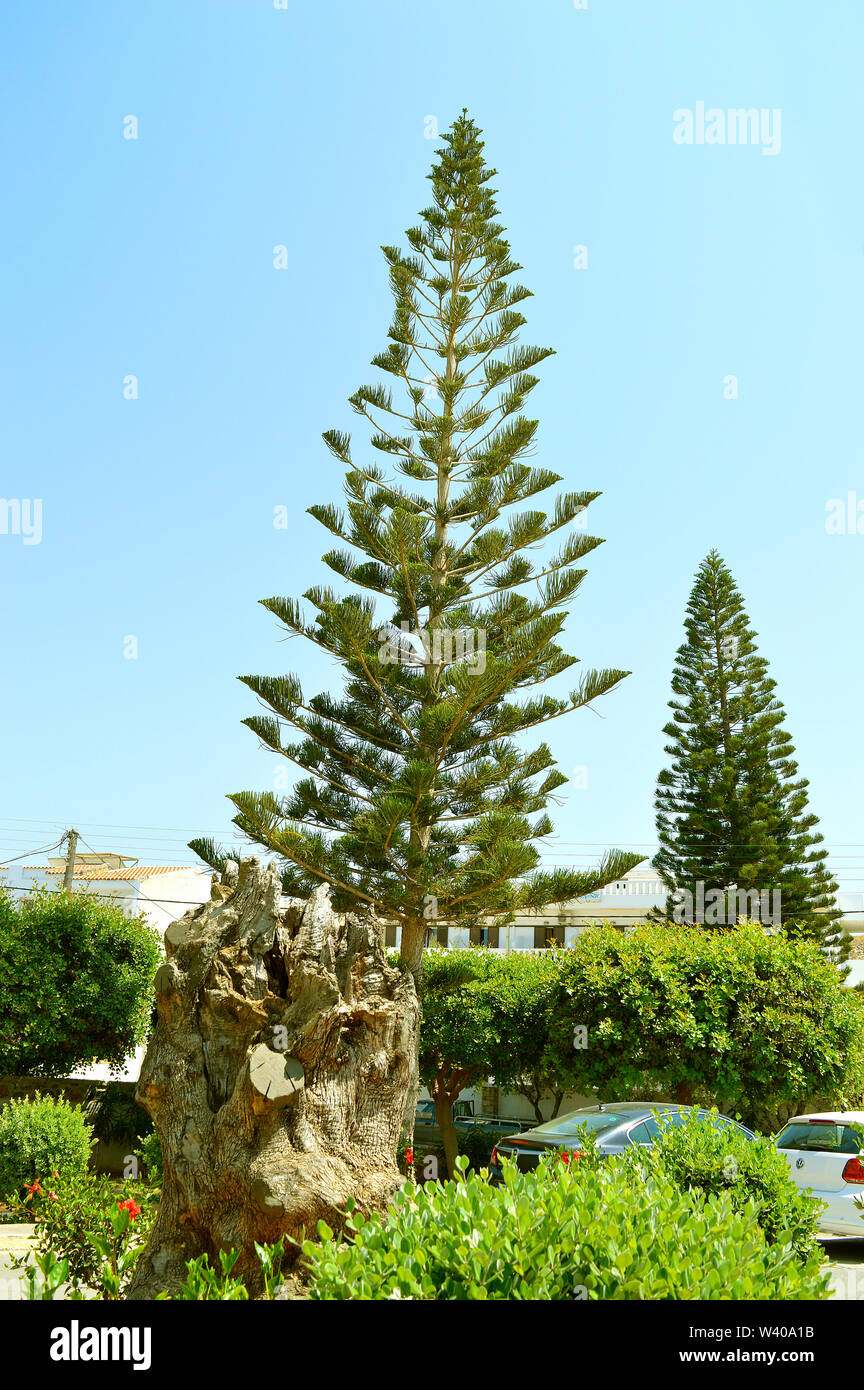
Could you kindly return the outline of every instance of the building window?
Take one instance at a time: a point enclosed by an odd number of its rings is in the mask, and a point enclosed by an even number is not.
[[[487,946],[494,949],[498,948],[499,944],[499,927],[484,928],[480,927],[471,927],[469,934],[470,944]]]

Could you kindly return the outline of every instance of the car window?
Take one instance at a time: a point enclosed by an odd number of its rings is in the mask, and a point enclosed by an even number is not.
[[[623,1123],[626,1117],[608,1112],[592,1112],[586,1113],[574,1112],[568,1115],[535,1127],[537,1133],[548,1135],[574,1134],[583,1125],[598,1135]]]
[[[651,1143],[662,1128],[667,1128],[671,1125],[677,1126],[683,1123],[684,1116],[679,1110],[670,1112],[662,1112],[659,1118],[653,1115],[630,1130],[628,1136],[631,1143]]]
[[[642,1122],[630,1130],[628,1136],[630,1142],[634,1144],[651,1142],[652,1136],[649,1132],[648,1126],[646,1122]]]
[[[717,1114],[707,1111],[698,1111],[698,1119],[703,1122],[707,1121],[711,1123],[713,1127],[719,1130],[736,1129],[742,1133],[747,1134],[747,1129],[728,1117]]]
[[[775,1142],[778,1149],[787,1150],[829,1152],[858,1155],[864,1145],[864,1132],[861,1127],[830,1122],[808,1121],[791,1122],[778,1135]]]

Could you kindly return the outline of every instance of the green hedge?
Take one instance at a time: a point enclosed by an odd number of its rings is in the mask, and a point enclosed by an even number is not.
[[[707,1194],[682,1188],[658,1174],[640,1175],[622,1163],[567,1165],[554,1156],[526,1175],[507,1162],[503,1185],[495,1187],[467,1171],[467,1159],[458,1160],[465,1176],[459,1181],[404,1188],[384,1215],[367,1217],[351,1211],[341,1236],[319,1222],[320,1243],[305,1241],[303,1251],[311,1280],[310,1297],[317,1300],[378,1299],[455,1300],[795,1300],[828,1298],[828,1280],[815,1256],[802,1262],[791,1244],[767,1243],[752,1202],[738,1208],[730,1193]]]
[[[23,1187],[39,1181],[47,1191],[56,1172],[67,1178],[85,1174],[93,1140],[93,1132],[81,1109],[61,1098],[41,1097],[34,1100],[12,1101],[0,1108],[0,1197],[18,1197]]]
[[[164,953],[158,935],[143,917],[130,917],[121,905],[76,892],[70,895],[45,890],[17,903],[0,890],[0,1073],[10,1075],[68,1076],[86,1065],[106,1061],[118,1067],[147,1036],[153,997],[153,978]]]

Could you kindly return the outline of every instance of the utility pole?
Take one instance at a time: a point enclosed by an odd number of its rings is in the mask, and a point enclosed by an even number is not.
[[[77,830],[71,829],[64,833],[64,838],[67,842],[67,853],[63,889],[67,894],[71,893],[73,880],[78,834]]]

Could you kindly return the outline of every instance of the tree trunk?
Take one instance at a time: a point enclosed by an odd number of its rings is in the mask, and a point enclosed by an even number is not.
[[[337,1230],[346,1200],[352,1196],[363,1210],[381,1209],[404,1180],[396,1163],[404,1110],[415,1100],[419,1006],[411,974],[386,964],[382,927],[371,913],[334,913],[325,884],[306,902],[296,899],[280,911],[281,884],[277,870],[251,857],[214,877],[210,903],[188,913],[165,932],[167,957],[156,976],[158,1021],[142,1067],[136,1097],[152,1117],[163,1150],[164,1182],[157,1221],[134,1275],[129,1298],[150,1299],[163,1290],[177,1290],[188,1259],[226,1247],[242,1250],[236,1268],[254,1295],[261,1288],[254,1244],[314,1235],[321,1217]]]
[[[456,1161],[459,1152],[457,1136],[453,1120],[451,1095],[448,1087],[435,1084],[432,1091],[435,1106],[436,1120],[441,1134],[448,1175],[452,1179],[457,1176]]]
[[[693,1093],[691,1085],[687,1082],[681,1081],[677,1083],[676,1096],[676,1100],[679,1105],[686,1106],[692,1106],[693,1102]]]

